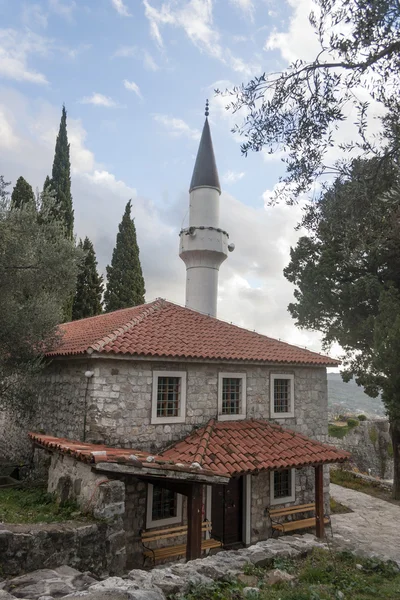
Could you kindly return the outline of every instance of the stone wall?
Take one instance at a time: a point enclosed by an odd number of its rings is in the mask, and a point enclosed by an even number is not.
[[[37,428],[51,434],[83,440],[84,425],[86,441],[105,443],[111,445],[144,449],[154,452],[189,433],[193,427],[205,424],[209,419],[217,416],[218,386],[218,373],[223,372],[247,372],[247,418],[270,418],[270,373],[294,373],[295,407],[295,417],[276,420],[281,424],[321,441],[326,441],[327,431],[327,393],[326,372],[324,368],[273,368],[261,366],[189,363],[154,362],[127,360],[100,359],[89,361],[54,361],[44,379],[41,395],[41,416],[37,422]],[[187,371],[187,398],[185,423],[158,425],[151,425],[151,410],[153,370]],[[83,374],[88,368],[94,371],[94,376],[88,381]],[[85,405],[87,414],[84,420]]]
[[[268,509],[270,506],[270,472],[266,472],[251,476],[251,482],[252,491],[251,496],[252,501],[251,508],[251,543],[255,543],[261,540],[268,539],[272,534],[271,522],[268,515]],[[290,503],[284,503],[275,507],[299,505],[315,502],[315,475],[313,466],[301,469],[296,469],[295,484],[296,488],[295,501]],[[329,497],[329,467],[324,467],[324,498],[325,514],[330,514]]]
[[[0,575],[6,577],[14,576],[37,569],[58,567],[65,564],[69,565],[83,571],[90,571],[99,576],[110,574],[123,574],[125,567],[125,554],[116,542],[118,535],[118,524],[102,522],[94,523],[79,523],[69,522],[65,523],[26,525],[0,524]]]
[[[170,443],[180,439],[191,431],[193,427],[203,425],[211,418],[217,416],[218,386],[218,373],[223,372],[245,372],[247,376],[247,418],[270,418],[270,373],[294,373],[295,417],[275,420],[281,424],[321,441],[327,440],[327,384],[325,368],[310,367],[306,368],[275,367],[187,362],[181,363],[167,362],[124,360],[85,357],[81,359],[52,360],[42,376],[36,416],[15,429],[11,418],[4,423],[4,447],[15,456],[27,461],[30,449],[25,437],[29,429],[57,436],[125,447],[133,447],[155,452]],[[151,425],[151,410],[153,370],[166,370],[187,371],[187,399],[185,423],[158,425]],[[93,370],[94,376],[89,379],[84,376],[86,370]]]
[[[351,452],[351,462],[361,471],[379,477],[386,479],[393,479],[393,455],[391,437],[389,431],[389,424],[388,420],[368,420],[366,421],[361,421],[358,426],[352,428],[344,438],[329,437],[329,443],[339,448]]]

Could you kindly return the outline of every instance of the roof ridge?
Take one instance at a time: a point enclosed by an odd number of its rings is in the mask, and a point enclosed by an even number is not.
[[[194,455],[193,462],[197,462],[201,465],[204,458],[205,453],[207,449],[210,438],[214,428],[216,421],[213,417],[207,424],[204,429],[203,433],[198,444],[196,454]]]
[[[88,346],[87,351],[91,349],[93,351],[101,351],[104,346],[115,341],[119,336],[125,333],[130,330],[136,325],[140,323],[151,314],[158,310],[162,309],[166,306],[165,301],[161,298],[159,298],[149,305],[147,309],[141,312],[139,316],[135,317],[129,321],[124,325],[115,330],[109,335],[105,336],[96,342],[94,342]]]

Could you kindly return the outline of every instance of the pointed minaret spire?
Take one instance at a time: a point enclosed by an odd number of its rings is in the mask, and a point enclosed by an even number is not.
[[[228,252],[234,250],[234,244],[228,245],[229,235],[219,227],[219,204],[221,189],[215,158],[208,119],[209,111],[209,104],[207,99],[205,111],[205,120],[190,186],[189,227],[180,231],[180,256],[186,265],[186,307],[215,317],[217,312],[218,280],[219,268],[223,261],[227,258]]]
[[[209,187],[217,189],[221,194],[221,189],[212,142],[210,129],[208,120],[209,110],[208,100],[206,101],[205,116],[206,116],[196,160],[190,185],[189,192],[199,187]]]

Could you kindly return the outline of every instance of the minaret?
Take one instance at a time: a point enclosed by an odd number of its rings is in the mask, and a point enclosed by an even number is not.
[[[208,120],[209,108],[207,99],[205,115],[206,116],[189,191],[190,195],[189,214],[189,227],[180,231],[180,249],[179,254],[186,266],[186,307],[216,317],[217,311],[218,279],[219,268],[223,261],[227,258],[228,250],[232,251],[234,247],[233,243],[228,246],[228,234],[219,227],[219,199],[221,190]]]

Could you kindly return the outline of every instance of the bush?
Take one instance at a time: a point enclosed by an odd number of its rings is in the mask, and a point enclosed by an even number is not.
[[[359,425],[359,421],[357,419],[353,418],[349,418],[347,421],[347,423],[348,427],[353,428]]]
[[[367,416],[363,414],[362,414],[357,417],[359,422],[363,421],[366,421],[367,420]]]

